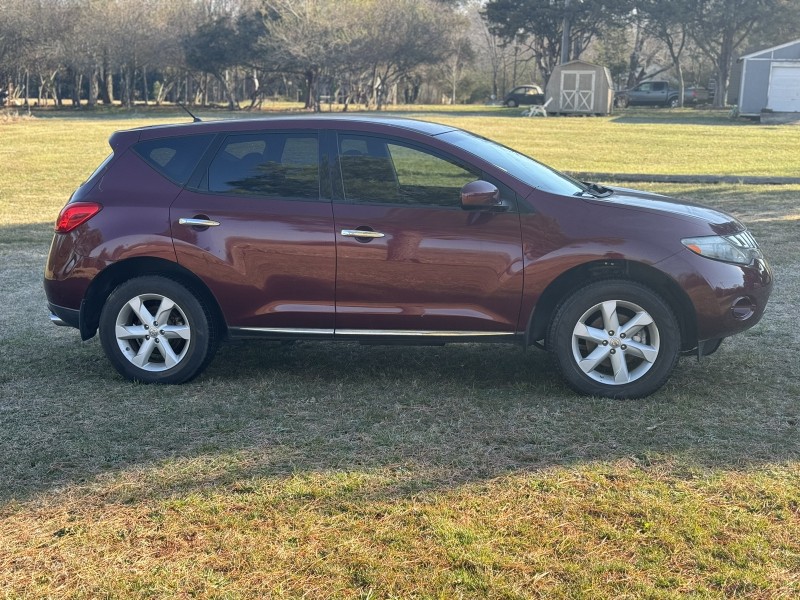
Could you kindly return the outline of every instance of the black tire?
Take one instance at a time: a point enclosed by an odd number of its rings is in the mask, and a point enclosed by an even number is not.
[[[680,102],[678,97],[673,97],[668,101],[667,106],[671,108],[677,108],[680,106]]]
[[[506,103],[506,106],[510,108],[516,108],[518,105],[517,101],[513,99],[509,99]]]
[[[180,384],[193,379],[204,369],[213,357],[218,343],[216,326],[210,312],[201,300],[182,284],[163,276],[141,276],[122,283],[110,294],[103,307],[100,319],[100,339],[106,356],[119,373],[129,380],[146,383]]]
[[[590,284],[567,297],[556,310],[547,337],[547,348],[554,353],[559,370],[569,386],[582,394],[621,399],[640,398],[650,395],[664,385],[675,367],[680,352],[680,332],[677,321],[669,305],[655,292],[640,283],[621,280],[605,280]],[[647,323],[641,327],[635,323]]]

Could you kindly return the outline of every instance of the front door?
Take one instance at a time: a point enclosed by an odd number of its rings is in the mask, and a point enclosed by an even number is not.
[[[347,133],[338,135],[336,174],[337,190],[334,211],[337,246],[336,335],[473,335],[512,334],[517,330],[522,290],[522,262],[520,221],[512,191],[505,191],[509,209],[504,212],[463,210],[459,204],[462,185],[483,177],[479,171],[442,154],[400,140]]]
[[[199,275],[220,303],[232,333],[288,334],[301,333],[332,335],[334,324],[334,294],[336,261],[332,211],[328,193],[320,191],[319,144],[317,131],[273,131],[254,134],[228,135],[208,166],[207,174],[196,190],[183,190],[170,208],[171,224],[178,262]]]

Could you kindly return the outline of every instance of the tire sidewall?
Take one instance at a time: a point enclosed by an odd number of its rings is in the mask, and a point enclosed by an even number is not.
[[[204,368],[213,352],[213,337],[212,325],[208,312],[200,301],[185,287],[174,280],[159,276],[144,276],[129,280],[119,285],[109,296],[103,307],[100,318],[100,338],[105,354],[118,372],[128,379],[142,383],[159,383],[170,384],[183,383],[193,378]],[[116,321],[120,312],[131,299],[142,294],[157,294],[170,298],[183,311],[191,332],[191,337],[186,354],[177,366],[165,371],[152,372],[139,368],[132,364],[119,348],[115,333]]]
[[[584,394],[622,399],[646,397],[662,387],[674,369],[678,359],[680,348],[680,332],[677,321],[669,305],[657,294],[649,288],[638,283],[615,280],[608,280],[594,283],[573,292],[559,307],[552,322],[546,345],[554,354],[561,374],[572,388]],[[603,384],[587,376],[577,365],[572,352],[572,337],[575,325],[583,314],[593,306],[607,300],[627,301],[638,305],[650,314],[658,328],[660,340],[659,354],[652,367],[638,379],[628,384],[618,385]]]

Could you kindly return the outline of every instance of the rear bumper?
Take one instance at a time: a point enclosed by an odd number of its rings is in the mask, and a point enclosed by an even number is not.
[[[79,328],[79,322],[80,310],[56,305],[52,303],[48,303],[48,306],[51,312],[50,317],[52,323],[59,326],[66,326],[75,328]]]

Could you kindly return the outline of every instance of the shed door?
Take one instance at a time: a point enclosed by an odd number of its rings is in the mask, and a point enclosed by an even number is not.
[[[768,96],[768,108],[780,112],[800,112],[800,65],[793,63],[773,63],[771,68],[769,89]]]
[[[561,71],[561,110],[569,112],[593,112],[594,101],[595,71]]]

